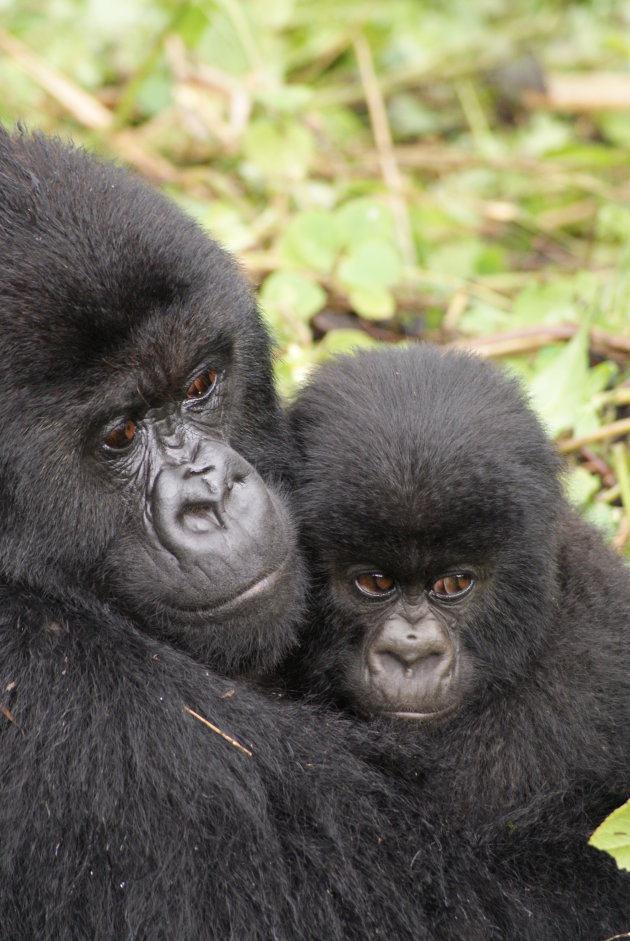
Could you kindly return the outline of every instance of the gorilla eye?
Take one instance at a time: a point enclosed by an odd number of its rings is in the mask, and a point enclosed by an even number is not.
[[[379,573],[364,573],[355,578],[355,584],[362,593],[369,596],[375,597],[388,595],[394,590],[395,584],[394,579],[389,576]]]
[[[194,379],[187,389],[185,396],[187,400],[201,399],[210,393],[215,387],[217,380],[217,374],[216,370],[212,368],[204,371],[194,378]]]
[[[431,588],[431,594],[435,596],[438,600],[451,600],[461,597],[471,589],[473,584],[473,580],[471,576],[462,574],[455,574],[441,577],[434,582]]]
[[[122,450],[130,446],[135,436],[136,424],[132,419],[127,419],[116,426],[109,431],[104,440],[106,446],[113,450]]]

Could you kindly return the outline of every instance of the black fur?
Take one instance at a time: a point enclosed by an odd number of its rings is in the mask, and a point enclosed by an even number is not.
[[[133,537],[142,565],[141,514],[146,468],[138,462],[128,474],[102,458],[102,437],[126,401],[164,425],[165,408],[181,410],[182,380],[208,356],[220,356],[228,386],[205,416],[194,412],[195,428],[218,422],[221,440],[254,464],[280,502],[276,481],[290,453],[284,421],[271,388],[268,340],[248,290],[227,256],[171,204],[110,164],[43,136],[0,133],[0,812],[0,936],[3,941],[154,941],[412,938],[427,938],[415,892],[419,879],[440,894],[440,856],[426,869],[422,849],[433,840],[412,803],[392,787],[390,768],[378,769],[378,736],[304,705],[269,700],[242,680],[228,680],[192,656],[151,595],[137,618],[129,610],[112,572],[118,546]],[[297,605],[287,597],[285,616],[247,613],[250,644],[226,630],[210,650],[235,667],[270,665],[291,646]],[[454,922],[477,903],[456,895],[452,908]]]
[[[400,585],[419,580],[428,596],[435,579],[450,571],[472,571],[476,582],[468,598],[449,608],[448,632],[468,667],[457,711],[425,723],[399,719],[394,731],[409,760],[399,778],[417,776],[416,797],[445,850],[446,886],[482,896],[492,888],[481,863],[491,866],[497,897],[487,896],[486,916],[476,923],[473,913],[468,937],[590,940],[630,930],[630,875],[618,871],[610,857],[586,846],[589,832],[630,795],[630,572],[568,505],[560,490],[558,458],[514,382],[480,359],[424,347],[362,354],[321,367],[289,414],[301,458],[294,502],[314,583],[311,617],[292,679],[327,702],[365,713],[366,698],[358,695],[353,664],[364,657],[370,633],[380,629],[387,599],[366,604],[351,582],[355,571],[381,572]],[[438,938],[457,937],[445,905],[426,906],[428,920]],[[365,717],[377,729],[388,720]]]

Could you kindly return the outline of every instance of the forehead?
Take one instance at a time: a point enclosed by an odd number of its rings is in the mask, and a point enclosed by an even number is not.
[[[427,565],[448,550],[462,556],[489,558],[519,528],[526,506],[548,488],[555,494],[555,462],[539,426],[515,386],[485,364],[465,357],[443,357],[434,350],[410,350],[349,359],[321,373],[296,406],[296,421],[304,458],[301,496],[297,497],[308,524],[317,529],[317,514],[323,515],[333,551],[345,557],[369,549],[375,560],[425,560]]]
[[[145,376],[169,362],[178,373],[188,365],[181,362],[183,351],[192,359],[242,333],[253,309],[249,293],[228,257],[171,203],[112,164],[99,162],[87,154],[46,139],[0,135],[0,333],[4,350],[10,352],[11,370],[7,380],[43,384],[72,377],[76,388],[82,374],[87,378],[100,364],[132,373],[138,367]]]

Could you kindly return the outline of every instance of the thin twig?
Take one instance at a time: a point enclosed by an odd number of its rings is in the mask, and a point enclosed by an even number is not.
[[[219,728],[197,713],[184,704],[184,710],[201,722],[236,748],[242,751],[250,757],[252,757],[254,753],[245,747],[236,740],[224,732]]]
[[[8,56],[34,81],[61,104],[80,124],[93,130],[101,131],[110,128],[113,122],[112,114],[95,98],[71,82],[68,78],[36,56],[26,45],[0,27],[0,50]]]
[[[534,351],[550,343],[572,339],[581,328],[580,324],[563,324],[565,325],[531,327],[480,337],[460,339],[451,343],[455,348],[473,349],[481,355],[496,357]],[[605,332],[597,328],[592,328],[589,333],[589,341],[592,348],[606,352],[617,352],[625,355],[630,354],[630,339]]]
[[[561,453],[569,453],[593,442],[606,440],[611,438],[630,433],[630,419],[626,418],[610,423],[599,428],[588,434],[563,440],[556,442],[558,449]]]
[[[395,217],[399,244],[402,256],[407,266],[415,266],[416,258],[411,227],[404,194],[404,184],[396,159],[386,108],[377,77],[369,45],[363,36],[359,35],[354,42],[354,47],[369,114],[383,179],[392,195],[392,206]]]
[[[8,721],[15,724],[15,720],[12,714],[8,708],[0,700],[0,712],[6,717]]]

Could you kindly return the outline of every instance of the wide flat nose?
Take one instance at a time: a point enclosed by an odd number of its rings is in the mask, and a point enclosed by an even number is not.
[[[423,711],[442,698],[453,671],[455,662],[455,651],[452,643],[443,628],[430,617],[413,624],[402,617],[388,621],[373,642],[367,654],[367,666],[371,686],[390,709],[409,709],[413,711]]]
[[[235,452],[227,453],[214,451],[209,453],[204,449],[193,461],[181,467],[181,487],[179,491],[182,503],[178,514],[181,524],[194,532],[206,531],[208,522],[215,521],[222,527],[226,526],[226,505],[234,486],[243,483],[251,469],[247,463]]]
[[[236,487],[240,485],[249,493],[246,480],[254,473],[251,465],[235,451],[219,442],[209,442],[196,449],[183,460],[181,451],[177,456],[179,460],[166,462],[155,478],[151,498],[151,508],[153,525],[160,541],[182,559],[190,552],[199,553],[199,540],[210,536],[219,529],[228,530],[240,516],[230,511]],[[259,498],[255,487],[252,491],[253,511]]]
[[[413,626],[402,619],[400,622],[392,622],[388,623],[372,649],[372,653],[376,658],[383,657],[396,661],[406,668],[410,667],[419,661],[429,658],[441,658],[450,654],[452,649],[447,637],[437,624],[433,622],[428,624],[424,622],[420,625]]]

